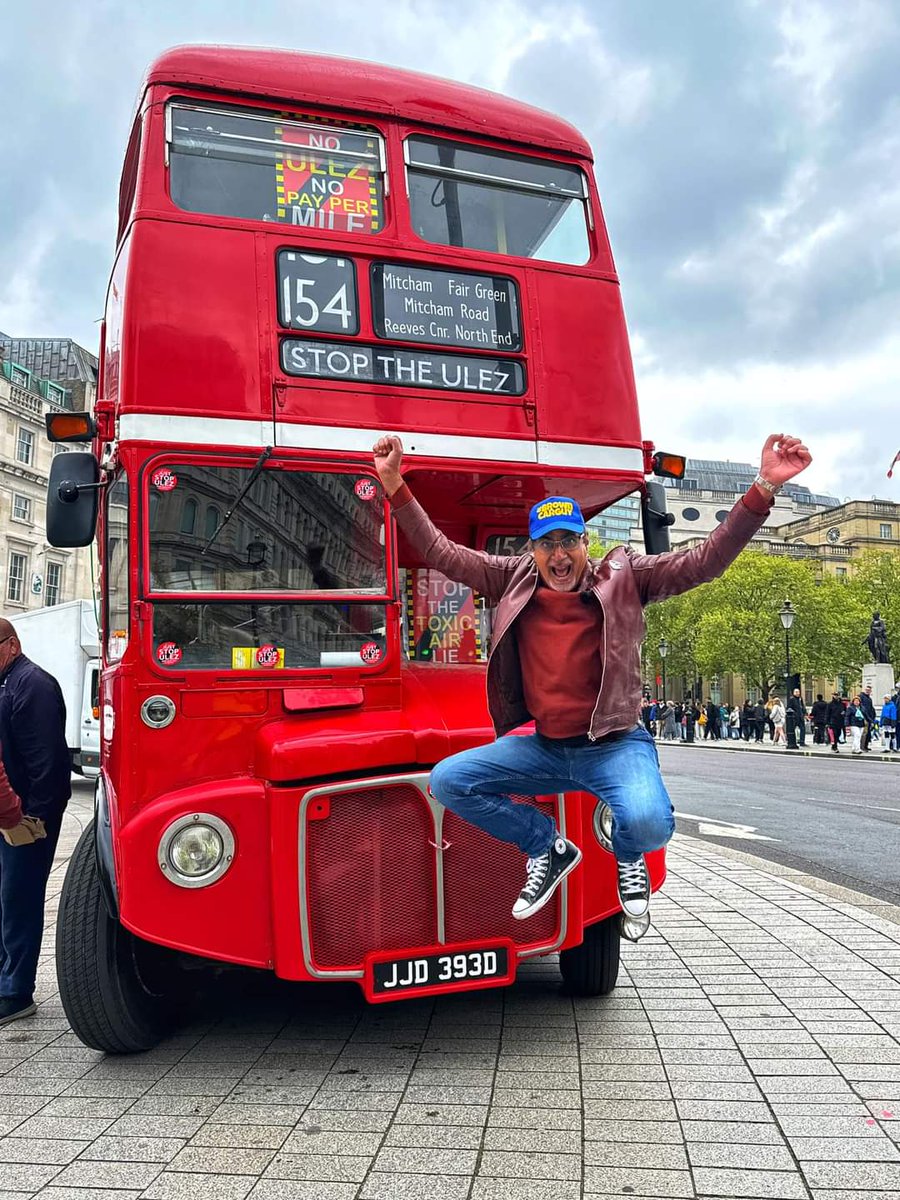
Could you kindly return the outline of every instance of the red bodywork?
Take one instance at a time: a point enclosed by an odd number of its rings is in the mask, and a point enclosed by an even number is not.
[[[584,927],[619,909],[612,861],[592,836],[593,796],[541,797],[584,853],[584,863],[544,911],[529,922],[513,922],[509,910],[522,881],[522,856],[438,809],[426,792],[428,771],[439,759],[492,738],[481,663],[410,664],[402,656],[397,568],[417,568],[406,547],[388,538],[389,597],[381,662],[314,670],[181,670],[161,667],[154,655],[146,518],[153,470],[208,456],[252,466],[263,446],[273,445],[272,469],[324,466],[371,475],[371,443],[381,430],[403,434],[407,481],[436,522],[455,539],[480,548],[492,534],[520,534],[528,506],[549,493],[572,494],[589,515],[642,486],[651,450],[642,438],[621,300],[585,141],[566,122],[501,96],[387,67],[285,52],[193,47],[168,51],[148,71],[123,171],[119,246],[108,293],[100,388],[98,453],[130,482],[128,647],[117,661],[107,653],[101,678],[105,722],[101,767],[110,806],[121,921],[142,938],[212,959],[269,968],[285,979],[354,978],[367,985],[366,962],[384,950],[411,954],[444,944],[515,947],[519,957],[579,944]],[[345,341],[375,342],[368,278],[372,262],[398,263],[501,275],[518,284],[521,312],[527,389],[513,397],[299,379],[280,371],[275,259],[284,248],[352,257],[359,283],[360,330]],[[389,188],[382,231],[350,235],[183,211],[169,198],[165,106],[172,99],[368,125],[384,137]],[[428,243],[412,232],[404,190],[403,138],[418,132],[581,167],[588,179],[591,256],[586,266],[570,266]],[[194,812],[215,814],[233,829],[236,850],[230,870],[208,888],[176,888],[158,865],[159,837],[172,820]],[[161,693],[173,699],[178,715],[166,729],[149,729],[139,716],[143,701]],[[654,888],[663,882],[664,855],[649,855]]]

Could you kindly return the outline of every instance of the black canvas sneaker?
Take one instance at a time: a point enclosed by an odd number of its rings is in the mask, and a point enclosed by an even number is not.
[[[28,1016],[36,1012],[36,1007],[30,997],[0,997],[0,1025]]]
[[[618,875],[618,892],[623,911],[627,916],[640,917],[649,911],[650,891],[650,883],[645,861],[643,855],[634,862],[617,861]]]
[[[564,878],[575,868],[582,858],[580,848],[557,833],[548,853],[527,860],[527,880],[513,907],[512,914],[516,919],[524,919],[533,915],[546,905]]]

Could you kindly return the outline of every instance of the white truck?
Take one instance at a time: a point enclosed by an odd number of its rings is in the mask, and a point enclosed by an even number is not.
[[[66,739],[72,758],[73,770],[88,778],[97,778],[100,762],[99,651],[97,623],[93,601],[75,600],[62,604],[33,610],[11,618],[25,655],[58,679],[66,704]]]

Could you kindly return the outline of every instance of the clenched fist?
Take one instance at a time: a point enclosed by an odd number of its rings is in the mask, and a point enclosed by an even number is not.
[[[374,465],[388,496],[396,492],[403,482],[400,472],[403,455],[403,448],[400,438],[394,435],[384,435],[378,439],[373,448]]]

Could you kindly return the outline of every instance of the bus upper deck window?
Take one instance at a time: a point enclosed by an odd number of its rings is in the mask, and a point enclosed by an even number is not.
[[[301,121],[283,120],[272,116],[173,102],[166,109],[166,133],[171,196],[176,206],[187,211],[265,221],[344,233],[378,233],[384,225],[385,159],[383,140],[375,130]]]
[[[416,233],[426,241],[573,265],[585,264],[590,257],[588,195],[586,178],[580,168],[553,161],[515,155],[432,138],[412,136],[405,143],[412,225]]]

